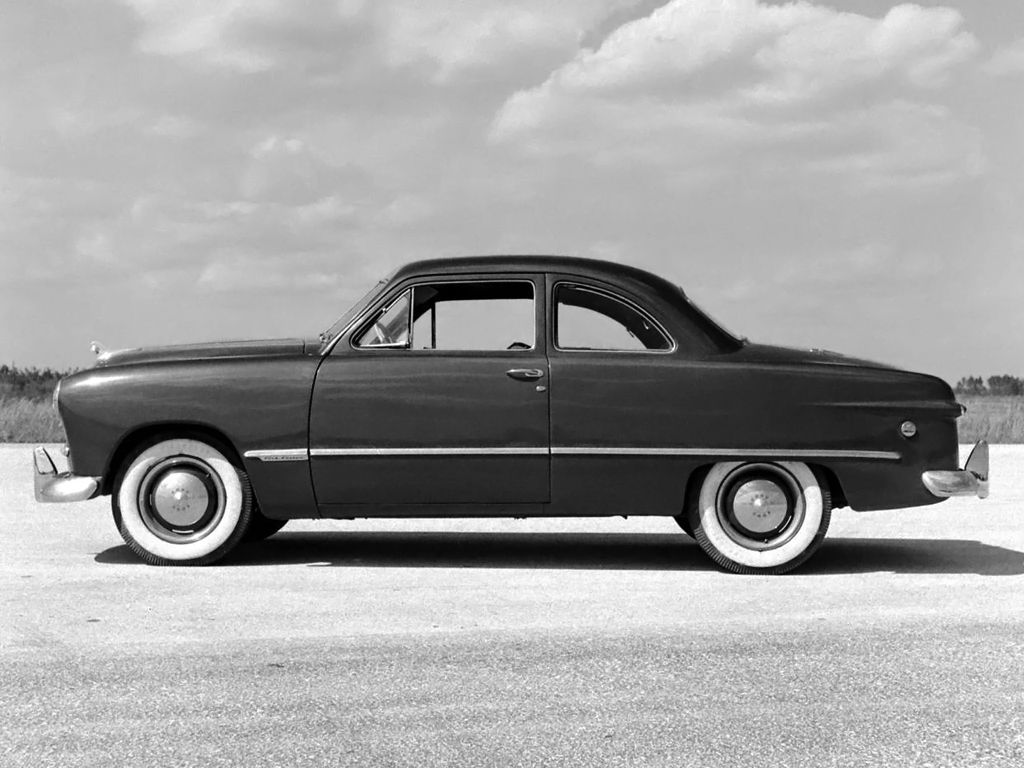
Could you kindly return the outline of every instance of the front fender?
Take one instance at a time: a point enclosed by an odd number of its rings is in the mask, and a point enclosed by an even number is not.
[[[70,462],[76,474],[101,477],[103,490],[109,494],[119,458],[133,439],[156,431],[195,428],[223,436],[240,457],[249,451],[283,447],[303,449],[308,445],[309,402],[318,359],[299,355],[266,359],[236,359],[160,362],[92,369],[70,376],[61,385],[59,407],[70,446]],[[277,465],[244,458],[244,464],[264,513],[271,515],[282,505],[315,508],[306,461]]]

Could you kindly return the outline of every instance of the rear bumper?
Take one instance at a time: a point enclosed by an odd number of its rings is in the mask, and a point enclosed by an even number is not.
[[[979,441],[974,447],[963,469],[959,470],[933,470],[922,473],[922,481],[926,488],[934,495],[941,498],[956,496],[974,496],[984,499],[989,495],[989,449],[986,441]]]
[[[33,457],[34,467],[34,492],[36,501],[44,503],[58,503],[84,501],[99,495],[100,478],[76,475],[69,472],[58,473],[56,466],[45,448],[36,446]]]

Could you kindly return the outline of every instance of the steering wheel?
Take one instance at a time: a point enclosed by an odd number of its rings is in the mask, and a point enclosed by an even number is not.
[[[378,344],[390,344],[392,341],[383,325],[379,322],[375,322],[373,325],[373,330],[376,335]]]
[[[531,349],[530,345],[520,341],[515,341],[509,345],[506,349],[508,350]]]

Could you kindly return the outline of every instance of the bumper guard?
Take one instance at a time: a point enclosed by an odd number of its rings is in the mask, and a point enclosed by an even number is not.
[[[34,492],[36,501],[44,503],[58,503],[84,501],[93,498],[99,494],[100,478],[76,475],[70,472],[58,473],[55,463],[45,448],[40,446],[34,449]]]
[[[933,470],[922,473],[922,482],[933,495],[943,498],[955,496],[975,496],[984,500],[989,494],[989,445],[983,440],[976,443],[962,470]]]

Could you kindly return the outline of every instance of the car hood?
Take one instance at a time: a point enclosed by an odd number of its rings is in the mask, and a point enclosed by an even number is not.
[[[227,358],[273,357],[305,354],[312,348],[319,349],[319,341],[310,341],[299,339],[278,339],[276,340],[228,341],[182,345],[148,347],[101,351],[97,359],[97,366],[110,366],[140,363]]]
[[[822,349],[802,349],[751,343],[746,343],[743,347],[732,354],[732,358],[738,361],[757,364],[838,366],[890,370],[900,370],[894,366],[879,362],[853,357]]]

